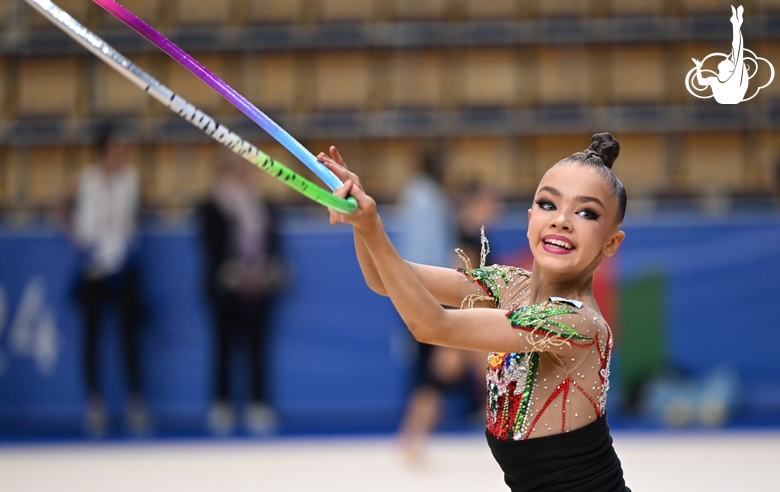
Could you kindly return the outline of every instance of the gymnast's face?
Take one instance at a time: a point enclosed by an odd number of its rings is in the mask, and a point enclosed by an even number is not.
[[[528,213],[529,220],[528,235],[529,243],[535,262],[547,274],[569,278],[592,275],[603,256],[613,256],[624,236],[617,219],[618,201],[602,177],[593,167],[577,163],[568,163],[552,167],[542,179],[536,192],[532,206]]]

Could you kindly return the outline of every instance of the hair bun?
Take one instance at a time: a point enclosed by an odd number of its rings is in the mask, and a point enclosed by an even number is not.
[[[599,157],[607,168],[611,169],[620,152],[620,146],[618,142],[610,133],[605,132],[603,133],[599,133],[592,136],[591,143],[588,149],[593,154]]]

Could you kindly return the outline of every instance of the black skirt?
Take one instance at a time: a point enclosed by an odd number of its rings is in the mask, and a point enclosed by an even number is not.
[[[621,464],[613,448],[606,417],[602,417],[584,427],[570,432],[545,437],[514,441],[500,440],[486,432],[488,443],[494,457],[505,474],[505,482],[513,492],[547,491],[578,492],[631,492],[625,485]]]

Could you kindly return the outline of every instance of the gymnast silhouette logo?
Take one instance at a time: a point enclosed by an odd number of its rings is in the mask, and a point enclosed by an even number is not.
[[[732,16],[730,20],[733,27],[732,50],[729,55],[721,53],[712,53],[700,61],[694,58],[695,67],[688,72],[685,79],[686,88],[695,97],[704,99],[712,97],[720,104],[736,104],[754,98],[760,90],[768,86],[774,78],[774,68],[770,62],[744,47],[741,31],[743,20],[742,14],[744,10],[741,5],[736,9],[732,6]],[[758,73],[760,62],[764,62],[769,68],[769,79],[765,84],[758,86],[750,96],[746,97],[750,80]],[[701,67],[709,58],[722,59],[717,65],[718,73]],[[709,95],[701,95],[696,93],[706,93],[708,86],[713,92]]]

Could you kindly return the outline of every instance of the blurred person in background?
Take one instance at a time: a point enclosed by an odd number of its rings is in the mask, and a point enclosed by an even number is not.
[[[419,344],[425,351],[418,362],[417,383],[409,400],[401,431],[406,457],[411,464],[418,465],[424,464],[423,447],[427,436],[436,428],[444,413],[444,403],[447,395],[458,391],[465,394],[468,414],[480,423],[484,421],[485,392],[484,387],[484,369],[487,352]],[[501,204],[494,193],[474,183],[468,186],[462,197],[456,220],[458,255],[463,259],[480,257],[483,228],[495,223],[500,217]],[[456,268],[462,266],[449,250],[448,255],[453,259],[447,265]]]
[[[135,251],[140,204],[140,184],[137,170],[126,163],[128,144],[117,137],[116,130],[110,123],[102,128],[97,140],[98,162],[85,168],[64,199],[67,231],[81,254],[77,289],[84,330],[84,368],[86,380],[87,404],[84,422],[87,431],[94,435],[102,435],[108,430],[110,422],[104,397],[100,387],[100,353],[104,316],[110,303],[117,303],[128,393],[126,399],[125,424],[133,433],[144,433],[150,430],[150,417],[143,397],[140,364],[139,331],[142,311],[139,290],[139,274]]]
[[[277,417],[268,401],[268,361],[269,319],[275,295],[284,276],[280,259],[274,209],[252,186],[254,168],[237,155],[231,153],[223,162],[209,197],[199,207],[198,214],[206,258],[205,285],[212,316],[216,372],[213,403],[207,417],[209,429],[216,434],[223,435],[233,432],[236,426],[235,407],[232,402],[230,369],[232,356],[237,348],[248,351],[251,386],[250,403],[244,408],[244,423],[248,431],[259,434],[271,432],[277,427]]]
[[[398,201],[400,231],[399,242],[399,252],[407,261],[440,266],[451,266],[455,259],[454,250],[457,245],[457,224],[452,201],[444,186],[444,161],[440,151],[428,151],[423,155],[420,168],[405,184]],[[414,363],[412,387],[400,428],[401,442],[407,459],[413,464],[419,464],[423,457],[422,449],[427,436],[440,420],[444,392],[458,384],[463,376],[459,354],[452,350],[414,341]]]
[[[497,198],[498,193],[479,183],[470,183],[463,194],[463,198],[458,217],[458,231],[460,247],[467,258],[479,258],[482,242],[482,228],[488,228],[500,220],[503,207],[501,201]]]

